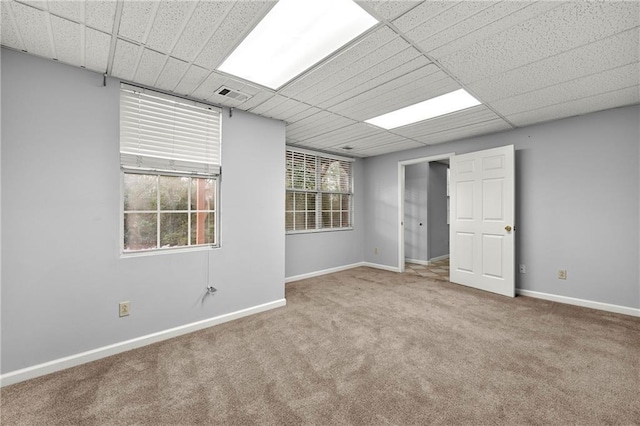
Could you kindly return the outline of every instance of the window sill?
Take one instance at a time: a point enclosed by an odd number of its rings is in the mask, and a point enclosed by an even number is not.
[[[150,256],[154,256],[168,254],[174,254],[194,252],[202,251],[206,251],[216,249],[221,247],[218,245],[204,245],[200,246],[193,246],[177,248],[173,248],[153,249],[141,251],[127,252],[120,252],[120,259],[126,258],[145,257]]]
[[[348,228],[333,228],[325,229],[327,228],[319,229],[303,230],[289,231],[285,231],[285,235],[311,234],[331,232],[352,231],[354,230],[353,226]]]

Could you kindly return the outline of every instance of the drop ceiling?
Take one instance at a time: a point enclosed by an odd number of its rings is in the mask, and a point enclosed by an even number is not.
[[[44,1],[2,0],[1,45],[139,84],[285,121],[288,144],[361,157],[366,157],[470,137],[621,106],[640,103],[640,1],[358,1],[360,6],[380,21],[378,25],[275,91],[215,70],[274,4],[274,1]],[[366,119],[462,88],[474,95],[483,104],[456,113],[387,131],[365,123]],[[249,96],[243,101],[216,93],[223,86]]]

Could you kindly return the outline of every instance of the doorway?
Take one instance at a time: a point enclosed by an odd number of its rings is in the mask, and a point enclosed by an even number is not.
[[[431,272],[426,270],[431,263],[448,260],[448,249],[449,231],[447,223],[447,172],[449,159],[454,153],[449,153],[436,156],[400,161],[398,165],[399,199],[399,247],[398,268],[400,272],[405,272],[405,262],[411,263],[410,271],[420,274]]]

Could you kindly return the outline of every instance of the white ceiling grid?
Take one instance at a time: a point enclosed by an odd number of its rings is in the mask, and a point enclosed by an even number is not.
[[[113,76],[131,82],[287,121],[287,143],[360,157],[376,155],[505,130],[516,127],[640,102],[640,1],[467,1],[433,0],[355,1],[380,21],[378,25],[276,91],[215,70],[276,2],[272,1],[190,0],[2,0],[1,42],[4,46]],[[484,103],[467,110],[388,131],[363,123],[366,119],[463,87]],[[244,103],[215,93],[223,85],[250,96]]]

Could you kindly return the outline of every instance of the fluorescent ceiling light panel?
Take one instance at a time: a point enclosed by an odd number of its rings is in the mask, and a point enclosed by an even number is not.
[[[482,104],[462,88],[455,91],[412,105],[403,108],[365,121],[367,123],[386,129],[391,129],[411,124],[465,109]]]
[[[375,25],[378,21],[351,0],[280,0],[232,53],[218,68],[219,70],[271,88],[276,89]]]

